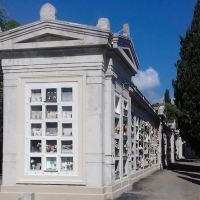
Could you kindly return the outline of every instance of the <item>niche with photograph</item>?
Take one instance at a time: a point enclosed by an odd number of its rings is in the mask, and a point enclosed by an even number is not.
[[[72,106],[62,106],[62,117],[65,118],[72,118]]]
[[[34,124],[31,124],[31,136],[41,136],[42,134],[42,125],[38,123]]]
[[[67,141],[61,141],[61,153],[72,153],[73,151],[73,141],[71,140]]]
[[[41,89],[32,89],[31,92],[31,102],[41,102],[42,100],[41,93]]]
[[[60,170],[66,171],[70,171],[73,170],[73,157],[61,157],[61,161]]]
[[[72,94],[72,88],[62,88],[61,91],[61,101],[72,101],[72,96],[73,92]]]
[[[42,166],[42,162],[40,161],[42,161],[41,157],[31,157],[30,160],[30,170],[41,170]]]
[[[42,106],[31,106],[31,119],[42,119]]]
[[[46,153],[56,153],[57,151],[57,140],[47,140],[46,143]]]
[[[63,124],[62,125],[62,136],[72,136],[73,135],[72,132],[72,123],[65,123]]]
[[[57,136],[58,134],[58,123],[56,122],[46,122],[46,134],[44,135],[49,136]]]

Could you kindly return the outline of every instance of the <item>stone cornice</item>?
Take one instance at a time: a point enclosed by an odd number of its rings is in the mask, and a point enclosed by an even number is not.
[[[111,31],[104,29],[99,28],[99,27],[83,25],[81,24],[73,23],[57,20],[50,21],[48,20],[41,20],[35,22],[12,29],[8,31],[2,32],[0,34],[0,42],[4,41],[8,39],[12,39],[18,37],[22,35],[25,35],[32,32],[33,31],[47,28],[60,30],[65,31],[69,31],[69,30],[75,33],[82,34],[86,34],[94,36],[107,38],[113,35]]]
[[[137,108],[143,112],[144,113],[148,114],[154,118],[154,119],[158,121],[160,120],[159,117],[156,112],[152,107],[150,103],[148,102],[144,96],[142,96],[142,95],[136,87],[133,87],[133,92],[130,92],[130,96],[132,97],[132,102],[136,108]]]

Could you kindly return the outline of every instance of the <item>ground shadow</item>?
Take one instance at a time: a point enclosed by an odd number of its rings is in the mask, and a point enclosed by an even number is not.
[[[180,162],[178,162],[170,164],[167,169],[172,171],[181,175],[184,175],[182,176],[176,176],[182,179],[186,180],[195,184],[200,185],[200,166],[194,165],[193,166],[192,162],[188,163],[190,162],[186,163],[188,162],[183,160]],[[189,177],[184,177],[187,176]]]
[[[169,170],[173,170],[171,171],[175,170],[189,172],[199,172],[200,174],[200,166],[196,166],[191,164],[183,163],[175,162],[177,163],[172,163],[166,168]]]
[[[195,174],[188,172],[181,171],[175,170],[173,170],[173,171],[182,175],[190,176],[192,178],[200,179],[200,174]]]
[[[200,185],[200,180],[198,180],[186,177],[180,176],[176,176],[182,179],[186,180],[195,184]]]

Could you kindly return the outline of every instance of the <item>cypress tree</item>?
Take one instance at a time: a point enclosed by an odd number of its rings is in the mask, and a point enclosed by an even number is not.
[[[164,96],[165,103],[171,103],[170,94],[169,96],[169,91],[170,90],[166,89]]]
[[[174,89],[175,104],[179,110],[179,113],[177,119],[178,125],[180,129],[180,133],[183,140],[185,141],[195,150],[196,154],[200,156],[200,0],[198,0],[195,6],[193,19],[191,24],[189,28],[187,29],[185,37],[180,37],[180,42],[181,46],[180,53],[180,58],[175,65],[177,69],[177,75],[176,79],[172,82]]]

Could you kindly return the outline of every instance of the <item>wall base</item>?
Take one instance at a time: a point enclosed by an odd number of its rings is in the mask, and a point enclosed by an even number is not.
[[[116,185],[99,188],[95,188],[76,186],[63,186],[58,185],[52,186],[53,185],[48,186],[40,185],[25,185],[5,186],[1,186],[0,199],[3,200],[17,200],[23,196],[23,194],[28,193],[34,193],[35,195],[35,200],[71,200],[100,200],[113,199],[118,197],[124,192],[131,190],[132,186],[132,184],[140,179],[145,177],[157,170],[159,170],[159,166],[157,165],[150,168],[136,173],[137,174],[132,174],[130,178],[124,179],[120,181],[119,181],[115,184]]]

